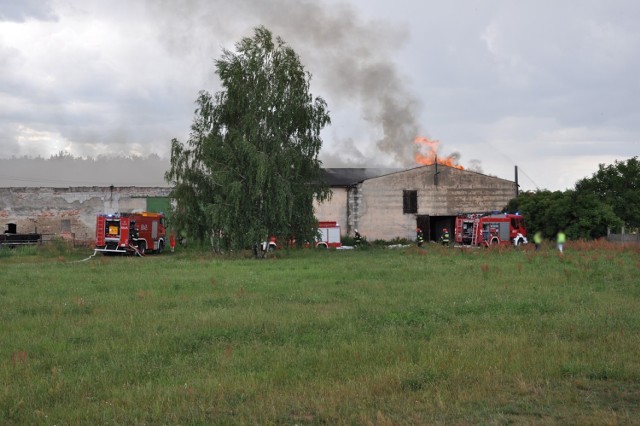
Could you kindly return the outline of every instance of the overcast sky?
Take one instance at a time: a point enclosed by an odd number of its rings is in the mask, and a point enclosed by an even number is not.
[[[415,166],[416,136],[439,140],[439,156],[457,155],[459,165],[513,181],[515,165],[519,167],[521,188],[564,190],[598,170],[598,164],[627,159],[640,153],[640,0],[460,0],[456,1],[374,0],[82,0],[0,0],[0,158],[29,156],[46,158],[62,151],[74,156],[131,155],[168,157],[171,138],[187,140],[198,90],[221,90],[212,62],[242,37],[251,35],[255,26],[264,25],[295,49],[312,78],[312,93],[327,100],[333,124],[324,131],[321,157],[326,167]],[[0,179],[24,177],[5,174],[0,169]]]

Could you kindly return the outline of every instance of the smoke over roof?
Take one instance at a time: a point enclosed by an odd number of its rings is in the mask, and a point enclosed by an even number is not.
[[[342,118],[332,114],[334,125],[338,127],[348,125],[352,119],[363,122],[367,129],[363,129],[363,139],[357,141],[340,135],[338,129],[324,139],[337,139],[323,152],[326,165],[352,165],[381,164],[403,166],[413,164],[413,147],[411,142],[419,130],[416,115],[420,108],[420,102],[409,90],[406,77],[401,75],[394,61],[394,51],[406,41],[407,32],[386,22],[368,22],[357,16],[353,8],[347,4],[310,1],[273,0],[268,2],[257,0],[242,0],[230,2],[199,0],[179,1],[165,0],[153,3],[150,7],[160,21],[160,37],[165,47],[175,54],[183,56],[203,51],[203,39],[207,43],[224,39],[238,41],[241,37],[250,35],[253,27],[263,25],[282,38],[300,55],[303,64],[312,75],[312,93],[328,101],[330,110],[352,110]],[[379,135],[370,140],[371,130]],[[211,46],[203,52],[215,52]],[[227,42],[224,47],[231,48]]]
[[[340,0],[156,0],[152,1],[92,0],[77,2],[54,0],[0,0],[0,158],[48,158],[63,152],[81,158],[108,156],[134,158],[156,155],[167,161],[171,138],[187,140],[199,90],[220,91],[213,61],[261,24],[286,41],[299,54],[306,69],[312,74],[311,93],[327,101],[333,124],[322,132],[324,142],[320,157],[326,167],[413,167],[416,149],[425,154],[413,141],[420,136],[443,141],[438,159],[460,153],[466,170],[482,168],[493,174],[511,178],[514,164],[532,177],[523,185],[563,190],[597,170],[599,165],[636,156],[640,130],[637,69],[640,62],[639,2],[632,0],[609,2],[556,2],[487,0],[480,5],[477,1],[443,2]],[[27,164],[16,178],[27,180],[40,171]],[[142,174],[162,182],[162,172],[154,169]],[[112,176],[122,176],[131,169],[114,170]],[[0,185],[6,184],[1,175],[9,175],[6,168],[0,169]],[[76,175],[78,182],[91,176]]]

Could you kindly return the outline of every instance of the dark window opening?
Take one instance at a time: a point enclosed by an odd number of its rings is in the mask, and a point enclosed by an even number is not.
[[[62,219],[61,222],[61,233],[71,233],[71,220],[67,219]]]
[[[415,214],[418,212],[417,199],[417,190],[403,190],[403,214]]]

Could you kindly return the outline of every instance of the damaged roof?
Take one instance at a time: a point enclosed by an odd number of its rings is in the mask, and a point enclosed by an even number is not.
[[[393,173],[405,170],[401,168],[326,168],[322,170],[322,176],[330,187],[350,186],[363,181],[369,179]]]

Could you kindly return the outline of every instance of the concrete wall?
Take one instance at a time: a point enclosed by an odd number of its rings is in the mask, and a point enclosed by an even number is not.
[[[607,241],[617,243],[640,243],[640,234],[635,233],[637,234],[609,234],[607,237]]]
[[[314,211],[316,218],[320,221],[335,221],[340,225],[342,235],[348,234],[348,205],[347,201],[348,193],[347,188],[340,187],[336,187],[332,189],[332,194],[331,199],[321,203],[314,201]]]
[[[500,210],[515,196],[515,182],[468,171],[438,166],[437,183],[435,179],[435,166],[424,166],[365,180],[350,187],[334,187],[332,198],[324,203],[314,205],[316,216],[319,220],[338,221],[343,235],[353,235],[355,228],[370,241],[377,239],[390,240],[397,237],[411,239],[415,237],[417,215],[442,216],[453,216],[460,212]],[[100,213],[145,211],[148,197],[168,197],[172,188],[162,187],[73,187],[69,188],[0,188],[0,223],[2,232],[7,223],[17,223],[18,232],[38,232],[48,234],[73,233],[77,240],[92,240],[95,235],[95,216]],[[403,190],[417,190],[418,214],[403,214]]]
[[[30,232],[37,232],[47,235],[73,235],[76,240],[89,241],[95,238],[95,216],[100,213],[133,212],[146,210],[148,197],[168,197],[171,188],[131,187],[73,187],[71,188],[0,188],[0,232],[4,232],[7,223],[17,223],[17,233]]]
[[[366,180],[350,191],[348,204],[353,205],[348,222],[369,240],[381,239],[390,240],[397,237],[411,239],[415,238],[415,234],[417,215],[442,216],[454,216],[460,212],[488,211],[502,210],[511,199],[515,197],[515,183],[510,181],[477,173],[443,166],[439,166],[437,178],[434,178],[435,166],[425,166]],[[404,190],[417,190],[418,214],[403,214],[403,194]]]

